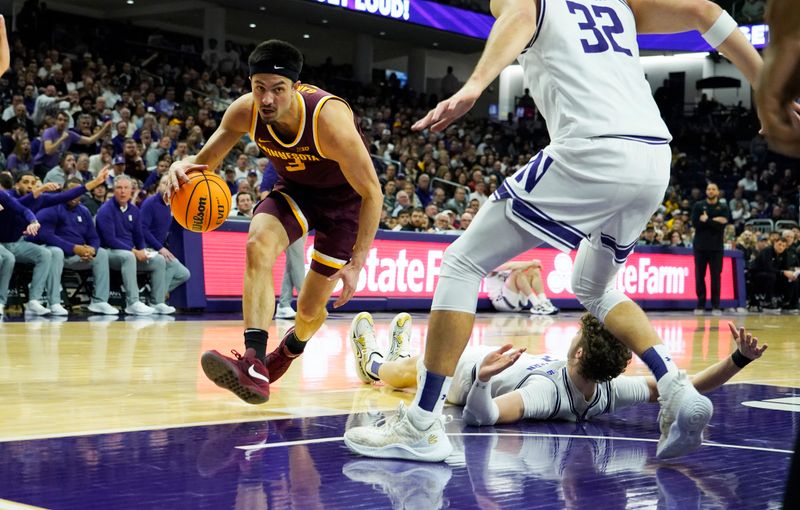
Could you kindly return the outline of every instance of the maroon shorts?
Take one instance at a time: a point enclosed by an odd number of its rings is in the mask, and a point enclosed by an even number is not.
[[[315,230],[314,251],[312,255],[311,270],[325,276],[333,275],[350,260],[357,236],[361,199],[349,186],[329,189],[289,188],[278,184],[268,196],[257,205],[254,214],[265,213],[276,217],[283,225],[287,233],[290,244],[311,230]]]

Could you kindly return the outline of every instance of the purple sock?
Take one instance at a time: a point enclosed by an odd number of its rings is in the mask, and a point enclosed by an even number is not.
[[[445,381],[445,376],[433,373],[428,371],[423,388],[421,390],[421,394],[419,400],[419,407],[424,410],[432,413],[442,393],[442,388]]]
[[[377,378],[379,378],[379,370],[381,366],[384,363],[377,361],[371,361],[369,371],[371,375]]]
[[[642,362],[643,360],[658,381],[665,375],[672,371],[677,371],[677,367],[674,363],[671,356],[663,344],[660,344],[647,349],[641,356]]]

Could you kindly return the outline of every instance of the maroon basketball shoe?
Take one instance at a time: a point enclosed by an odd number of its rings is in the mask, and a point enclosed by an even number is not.
[[[300,355],[290,353],[285,345],[287,338],[294,333],[295,328],[291,327],[286,333],[277,348],[272,352],[267,355],[265,363],[268,371],[272,376],[272,382],[276,381],[284,374],[291,364]]]
[[[253,404],[260,404],[269,401],[269,372],[262,362],[256,358],[254,349],[247,349],[244,356],[240,355],[235,349],[231,351],[235,358],[225,356],[214,350],[205,352],[201,358],[201,365],[207,377],[219,386],[229,390],[246,402]]]

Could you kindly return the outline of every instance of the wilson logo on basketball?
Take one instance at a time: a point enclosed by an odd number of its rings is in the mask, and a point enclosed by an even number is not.
[[[206,210],[207,206],[206,205],[207,200],[206,197],[200,197],[198,201],[197,211],[196,212],[192,219],[192,230],[197,231],[202,231],[203,229]]]
[[[174,218],[180,225],[188,230],[196,232],[206,232],[216,229],[226,221],[231,204],[231,195],[228,186],[220,176],[209,172],[193,172],[189,174],[189,181],[183,183],[180,187],[170,198],[170,207]]]

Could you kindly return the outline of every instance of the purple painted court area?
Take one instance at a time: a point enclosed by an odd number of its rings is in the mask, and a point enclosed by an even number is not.
[[[345,428],[376,418],[375,414],[283,420],[29,441],[0,443],[0,499],[55,509],[113,508],[118,509],[183,509],[284,508],[309,509],[458,508],[580,508],[761,509],[780,507],[792,446],[800,421],[797,413],[744,407],[741,402],[798,396],[796,389],[740,384],[734,384],[712,393],[716,411],[706,435],[709,445],[686,457],[668,463],[655,459],[657,405],[640,406],[589,423],[541,422],[491,428],[464,427],[457,408],[447,408],[457,418],[447,426],[456,450],[446,465],[374,460],[350,455],[340,439]],[[236,446],[259,446],[245,451]]]

